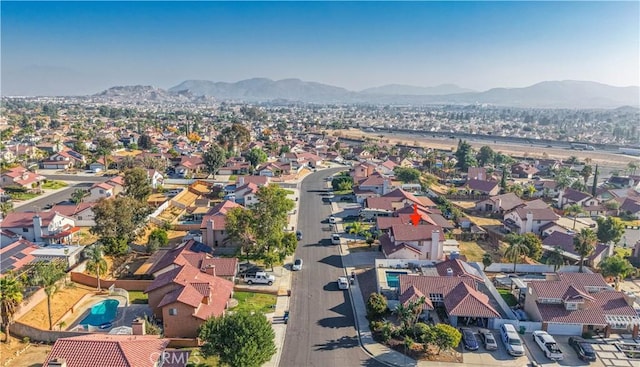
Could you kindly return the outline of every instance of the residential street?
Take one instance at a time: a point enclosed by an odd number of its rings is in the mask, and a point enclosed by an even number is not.
[[[293,274],[290,315],[280,366],[383,366],[368,355],[361,349],[355,328],[351,301],[347,292],[338,290],[336,279],[345,274],[338,247],[330,244],[328,225],[325,221],[332,211],[330,205],[323,203],[319,192],[308,192],[326,189],[324,178],[345,168],[320,171],[307,176],[301,185],[298,228],[305,235],[299,246],[295,256],[304,259],[304,269]]]

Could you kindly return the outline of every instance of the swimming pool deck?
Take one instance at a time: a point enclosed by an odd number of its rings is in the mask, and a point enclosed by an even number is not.
[[[113,299],[119,302],[115,319],[112,322],[111,328],[104,329],[92,328],[91,332],[103,332],[108,333],[112,328],[124,326],[130,327],[135,318],[145,315],[151,315],[151,311],[148,305],[140,305],[136,304],[126,306],[127,301],[124,296],[103,294],[95,294],[81,301],[73,307],[75,311],[58,321],[58,325],[63,320],[66,324],[65,330],[72,330],[80,325],[80,323],[85,317],[89,315],[92,306],[102,301],[109,299]]]

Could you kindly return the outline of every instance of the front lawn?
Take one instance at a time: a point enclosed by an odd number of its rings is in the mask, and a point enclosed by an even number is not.
[[[16,192],[14,193],[10,193],[9,195],[12,200],[19,200],[17,201],[25,200],[29,200],[37,197],[41,194],[22,192]]]
[[[148,304],[148,295],[143,293],[142,291],[128,291],[129,295],[129,300],[130,304]]]
[[[61,181],[57,181],[51,180],[53,181],[47,181],[43,183],[42,182],[41,188],[44,189],[59,189],[65,187],[69,186],[68,185],[67,183]]]
[[[232,309],[235,312],[243,312],[241,311],[252,312],[269,313],[274,311],[277,297],[275,295],[258,293],[237,291],[238,292],[234,292],[234,298],[240,303]]]
[[[189,357],[189,362],[187,363],[187,367],[214,367],[219,366],[219,357],[217,356],[204,357],[201,353],[199,348],[193,348]]]
[[[517,300],[516,298],[509,290],[505,289],[498,289],[498,291],[509,307],[512,307],[517,305]]]

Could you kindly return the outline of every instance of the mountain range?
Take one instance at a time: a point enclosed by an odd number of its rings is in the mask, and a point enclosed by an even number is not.
[[[453,84],[447,84],[431,87],[422,87],[392,84],[358,91],[352,91],[339,87],[296,79],[273,80],[265,78],[253,78],[232,83],[201,80],[187,80],[165,91],[157,88],[137,86],[133,88],[143,88],[134,93],[138,97],[159,100],[166,98],[173,100],[200,99],[209,99],[257,102],[284,100],[295,102],[324,103],[361,103],[418,105],[441,104],[485,104],[509,107],[549,108],[615,108],[623,106],[640,107],[640,88],[636,86],[618,87],[589,81],[546,81],[522,88],[495,88],[481,92],[463,88]],[[126,87],[115,87],[93,96],[116,97],[121,98],[125,94],[134,92]]]

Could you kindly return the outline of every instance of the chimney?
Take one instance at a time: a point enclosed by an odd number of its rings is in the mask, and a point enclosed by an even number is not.
[[[430,258],[428,259],[434,260],[438,260],[443,258],[443,249],[441,245],[440,244],[440,233],[437,229],[432,231],[431,242],[431,251]]]
[[[526,215],[525,232],[532,232],[533,220],[533,213],[532,215],[531,211],[528,211]]]
[[[211,217],[207,222],[206,233],[206,244],[212,247],[213,247],[214,243],[215,243],[214,238],[214,229],[213,231],[214,225],[214,221]]]
[[[501,210],[502,201],[501,198],[498,198],[496,203],[497,207],[498,208],[494,208],[494,212],[500,212]]]
[[[141,318],[135,318],[132,323],[132,331],[133,335],[144,335],[146,334],[145,325],[145,320]]]
[[[446,271],[446,275],[449,277],[453,277],[453,270],[451,268],[447,268]]]
[[[67,367],[67,364],[65,359],[61,358],[55,358],[51,360],[50,360],[46,367]]]
[[[34,242],[41,242],[42,238],[42,222],[41,217],[37,214],[33,217],[34,237]]]
[[[239,176],[238,179],[238,186],[240,186],[244,185],[245,179],[244,181],[244,176]]]
[[[563,207],[563,202],[564,190],[560,190],[559,193],[558,200],[557,204],[559,209],[562,209]]]
[[[215,265],[210,264],[208,265],[207,265],[205,269],[205,273],[214,276],[216,276],[215,267]]]
[[[211,295],[210,291],[209,290],[209,294],[203,297],[202,303],[206,305],[208,305],[210,301]]]

